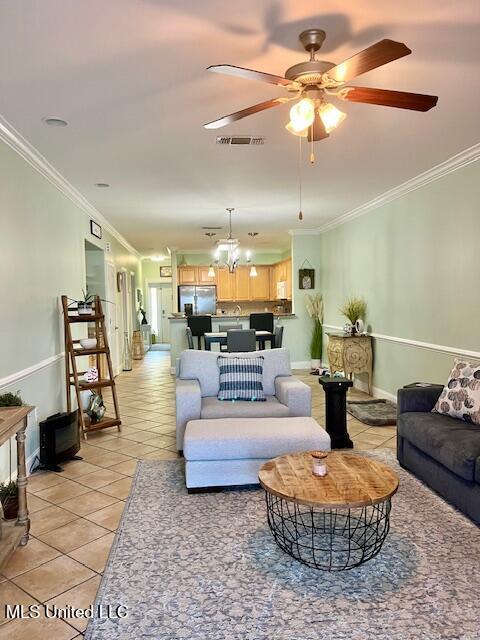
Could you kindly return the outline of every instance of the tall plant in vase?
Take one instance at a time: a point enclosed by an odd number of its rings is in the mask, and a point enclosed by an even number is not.
[[[310,344],[311,369],[316,370],[320,369],[321,363],[323,343],[323,329],[322,325],[323,321],[323,313],[324,309],[322,296],[319,294],[306,294],[306,309],[313,322],[312,334]]]

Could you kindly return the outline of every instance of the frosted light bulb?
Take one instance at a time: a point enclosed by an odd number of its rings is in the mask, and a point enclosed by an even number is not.
[[[290,110],[290,123],[293,130],[298,133],[308,128],[314,122],[315,114],[315,103],[309,98],[304,98],[297,103],[294,104]]]
[[[326,132],[329,133],[341,124],[346,117],[346,114],[338,109],[331,103],[325,103],[320,106],[319,110],[319,114],[322,121],[325,127]]]

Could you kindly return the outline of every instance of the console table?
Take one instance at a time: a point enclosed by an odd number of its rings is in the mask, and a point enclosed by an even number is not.
[[[343,371],[346,376],[352,376],[352,374],[365,373],[368,375],[368,390],[371,394],[373,358],[371,336],[365,335],[352,335],[340,333],[327,333],[329,340],[327,349],[330,371],[332,375],[336,372]]]
[[[30,524],[27,506],[27,479],[25,455],[25,433],[28,415],[35,407],[29,406],[0,408],[0,446],[4,444],[9,438],[15,435],[17,444],[17,469],[18,505],[18,515],[17,520],[0,522],[1,531],[0,540],[0,570],[18,545],[26,545],[28,540]]]

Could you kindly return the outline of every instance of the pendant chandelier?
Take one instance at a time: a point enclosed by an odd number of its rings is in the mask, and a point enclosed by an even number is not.
[[[232,223],[231,219],[234,208],[226,208],[229,216],[229,232],[227,238],[218,240],[215,253],[215,264],[218,266],[222,266],[227,267],[230,273],[234,273],[238,265],[240,257],[240,252],[239,248],[240,244],[239,239],[233,238],[232,231]]]

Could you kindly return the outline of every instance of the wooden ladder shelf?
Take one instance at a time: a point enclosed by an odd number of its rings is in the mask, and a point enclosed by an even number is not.
[[[67,296],[62,295],[62,303],[64,320],[67,411],[71,412],[72,397],[71,386],[75,388],[76,399],[79,410],[79,416],[80,426],[83,438],[87,439],[88,433],[115,426],[121,431],[121,422],[107,334],[105,327],[105,319],[100,298],[95,296],[92,315],[78,313],[75,307],[69,307]],[[109,417],[105,415],[99,422],[92,422],[82,409],[81,392],[87,390],[98,390],[104,388],[111,388],[115,416]],[[107,371],[103,373],[109,377],[100,378],[95,382],[88,382],[79,378],[86,372],[79,372],[77,366],[77,357],[94,356],[96,360],[96,367],[100,377],[102,355],[106,357]],[[71,325],[77,323],[95,323],[95,337],[97,341],[97,347],[92,349],[76,348],[80,341],[72,339]]]

